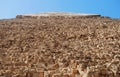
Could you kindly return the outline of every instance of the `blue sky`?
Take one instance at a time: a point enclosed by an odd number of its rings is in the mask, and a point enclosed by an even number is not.
[[[104,16],[108,16],[114,18],[120,18],[120,0],[0,0],[0,19],[13,18],[17,15],[20,14],[29,14],[33,13],[48,12],[72,12],[83,13],[87,13],[100,14]]]

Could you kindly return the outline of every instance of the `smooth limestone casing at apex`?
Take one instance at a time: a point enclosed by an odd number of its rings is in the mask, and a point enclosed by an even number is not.
[[[17,15],[16,18],[38,18],[39,19],[41,17],[54,17],[58,16],[71,17],[100,17],[100,15],[98,14],[91,14],[77,13],[72,13],[58,12],[48,12],[46,13],[31,14],[27,14],[21,15]]]

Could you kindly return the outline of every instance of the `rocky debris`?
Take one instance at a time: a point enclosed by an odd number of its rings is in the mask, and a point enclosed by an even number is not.
[[[6,20],[0,20],[0,77],[120,77],[120,20],[116,19],[113,19],[105,17],[73,17],[75,16],[71,17],[57,16],[51,17],[47,16],[49,17],[43,17],[38,19],[34,18],[18,18]]]

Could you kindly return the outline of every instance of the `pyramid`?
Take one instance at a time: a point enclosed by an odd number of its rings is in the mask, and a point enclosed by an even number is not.
[[[120,77],[120,20],[94,14],[85,14],[61,13],[51,12],[49,13],[35,14],[17,15],[16,18],[4,20],[0,20],[0,77]]]

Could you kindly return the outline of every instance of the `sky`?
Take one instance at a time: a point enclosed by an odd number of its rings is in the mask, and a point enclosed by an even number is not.
[[[67,12],[80,13],[95,14],[99,14],[103,16],[107,16],[113,18],[120,18],[120,0],[0,0],[0,19],[16,18],[15,17],[16,15],[27,14],[31,14],[45,12]]]

